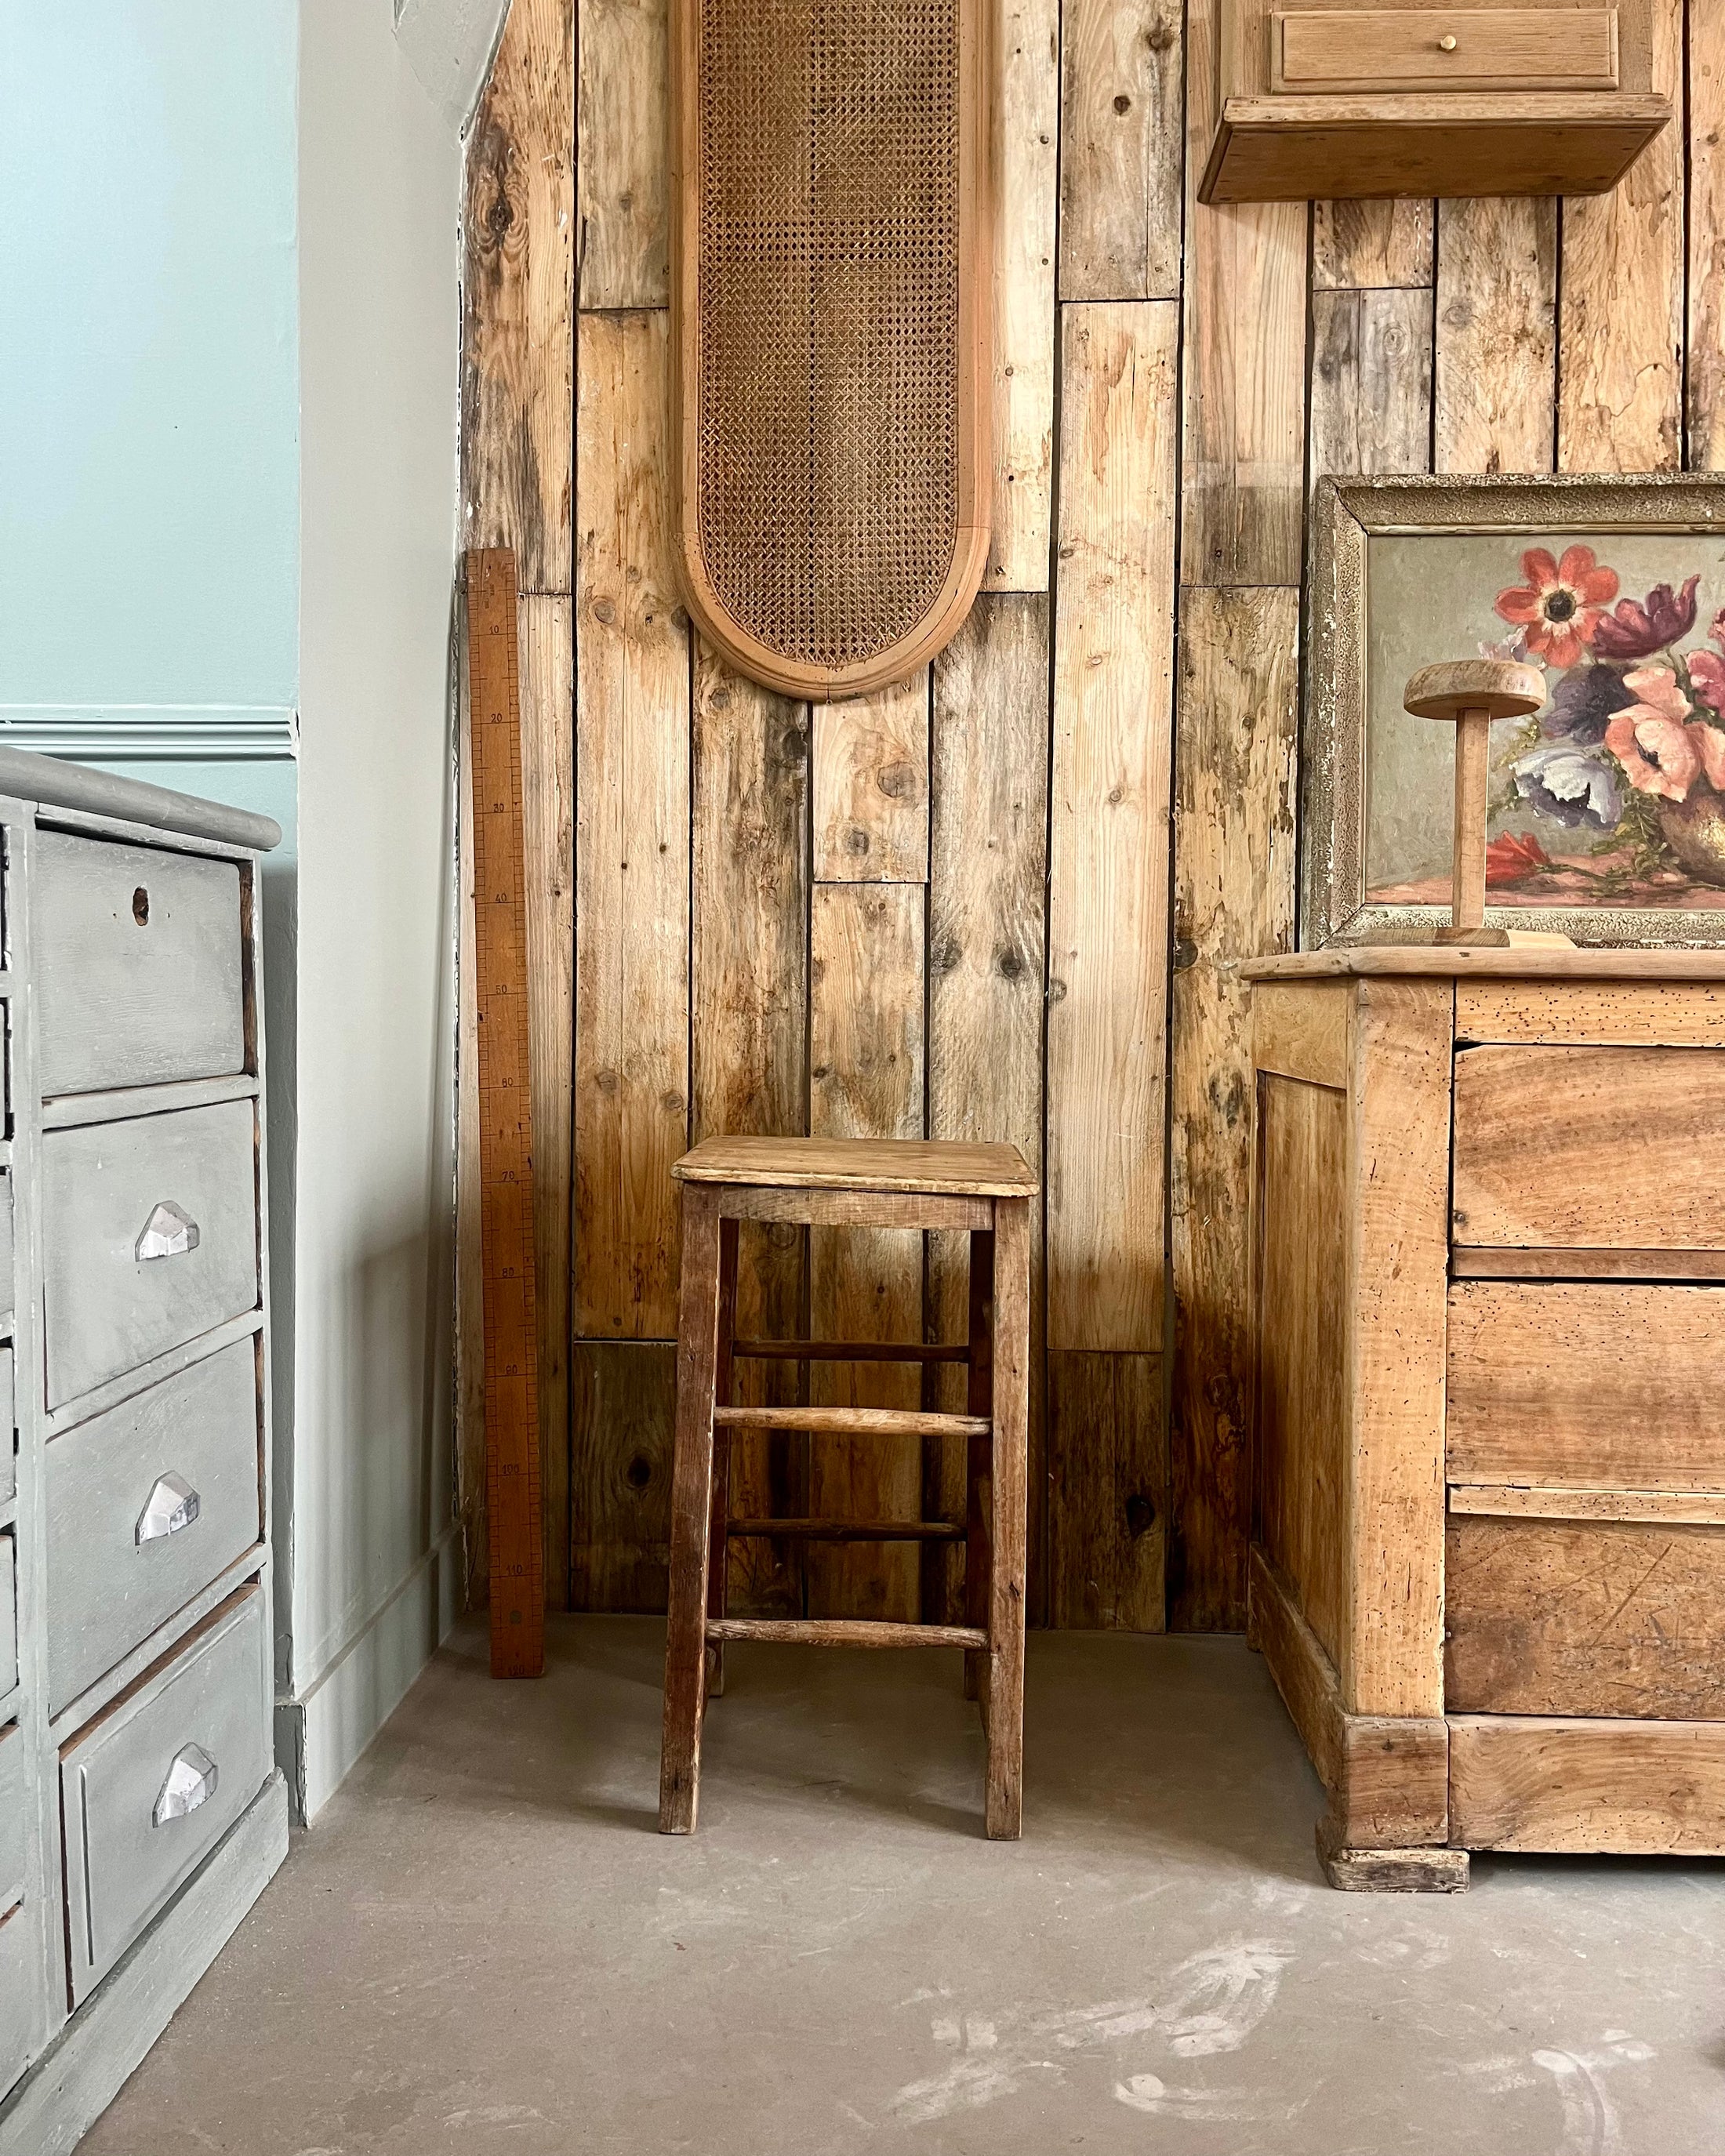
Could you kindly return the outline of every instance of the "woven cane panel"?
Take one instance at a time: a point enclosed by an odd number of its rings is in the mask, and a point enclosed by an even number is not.
[[[824,670],[864,661],[909,636],[935,605],[954,559],[958,501],[959,0],[701,0],[698,239],[698,545],[716,598],[738,626],[788,660]]]

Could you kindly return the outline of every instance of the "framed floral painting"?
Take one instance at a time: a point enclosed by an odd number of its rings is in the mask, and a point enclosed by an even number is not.
[[[1538,714],[1492,726],[1486,918],[1496,925],[1560,930],[1584,945],[1725,943],[1725,479],[1672,476],[1323,480],[1315,500],[1304,769],[1302,943],[1411,940],[1446,918],[1450,893],[1454,731],[1404,712],[1404,685],[1424,665],[1483,655],[1522,660],[1543,671],[1548,701]]]

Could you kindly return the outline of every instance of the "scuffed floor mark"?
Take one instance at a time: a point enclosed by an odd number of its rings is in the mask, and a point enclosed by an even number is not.
[[[1236,2091],[1177,2087],[1169,2088],[1156,2074],[1145,2072],[1135,2075],[1124,2082],[1116,2082],[1113,2093],[1117,2102],[1153,2116],[1182,2118],[1189,2121],[1241,2122],[1256,2116],[1256,2108]]]
[[[1620,2031],[1609,2031],[1603,2048],[1586,2052],[1544,2048],[1532,2053],[1532,2063],[1555,2079],[1562,2106],[1562,2156],[1629,2156],[1617,2113],[1603,2077],[1618,2066],[1647,2062],[1655,2056],[1652,2047]]]
[[[1114,2000],[1024,2018],[943,2014],[931,2019],[931,2041],[958,2054],[940,2071],[902,2086],[892,2099],[889,2109],[908,2122],[927,2123],[1013,2095],[1034,2078],[1050,2074],[1062,2081],[1076,2055],[1144,2038],[1159,2043],[1178,2059],[1199,2059],[1236,2052],[1271,2009],[1294,1949],[1276,1941],[1224,1943],[1193,1954],[1173,1970],[1160,1997]],[[1238,2091],[1169,2090],[1155,2073],[1139,2073],[1114,2085],[1116,2097],[1136,2108],[1217,2118],[1250,2116],[1250,2098]]]

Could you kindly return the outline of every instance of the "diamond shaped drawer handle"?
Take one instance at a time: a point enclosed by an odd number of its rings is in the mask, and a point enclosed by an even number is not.
[[[136,1245],[136,1258],[141,1262],[187,1254],[198,1247],[201,1238],[198,1224],[182,1208],[171,1201],[162,1201],[152,1210]]]
[[[151,1541],[175,1535],[192,1525],[199,1517],[201,1503],[198,1493],[178,1473],[171,1471],[157,1480],[137,1521],[136,1529],[136,1543],[140,1547]]]
[[[188,1815],[203,1805],[216,1793],[219,1773],[215,1761],[197,1743],[189,1743],[182,1748],[172,1763],[152,1812],[152,1826],[159,1827],[172,1820]]]

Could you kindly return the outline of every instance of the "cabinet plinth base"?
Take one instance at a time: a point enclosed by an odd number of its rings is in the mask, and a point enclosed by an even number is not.
[[[1469,1884],[1470,1858],[1467,1851],[1441,1846],[1412,1848],[1352,1848],[1343,1845],[1342,1835],[1332,1820],[1327,1816],[1317,1825],[1317,1851],[1327,1884],[1339,1891],[1366,1892],[1456,1892],[1465,1891]]]

